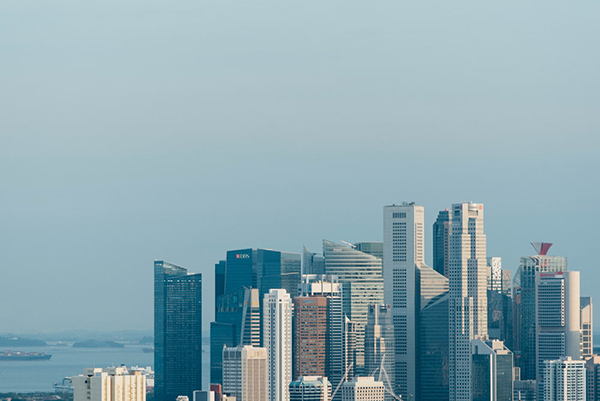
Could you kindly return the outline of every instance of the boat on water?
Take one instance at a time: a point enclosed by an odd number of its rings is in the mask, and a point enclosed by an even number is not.
[[[11,351],[4,351],[0,353],[0,361],[10,360],[19,361],[42,360],[49,360],[52,356],[51,354],[47,354],[42,352],[33,352]]]

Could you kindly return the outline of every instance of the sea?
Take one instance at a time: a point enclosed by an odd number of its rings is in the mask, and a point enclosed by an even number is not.
[[[141,350],[149,345],[131,344],[126,344],[124,348],[75,348],[67,346],[19,347],[18,351],[31,352],[44,352],[52,355],[51,360],[25,361],[0,361],[0,393],[15,392],[23,393],[28,392],[53,392],[55,383],[61,383],[65,377],[76,376],[83,373],[83,369],[93,367],[101,368],[124,365],[128,366],[153,367],[154,353],[145,353]],[[203,353],[203,375],[205,383],[208,383],[209,365],[208,355]]]

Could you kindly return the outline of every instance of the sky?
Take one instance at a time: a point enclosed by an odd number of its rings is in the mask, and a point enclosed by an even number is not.
[[[78,329],[100,330],[145,329],[153,328],[153,260],[167,260],[203,274],[205,328],[213,318],[214,266],[228,250],[251,247],[301,252],[303,244],[320,253],[322,239],[353,241],[382,240],[382,206],[411,200],[425,207],[427,228],[426,259],[431,264],[431,227],[438,212],[464,200],[484,203],[488,256],[502,256],[503,267],[516,271],[521,256],[534,254],[530,241],[554,242],[550,254],[568,257],[570,269],[582,272],[582,293],[600,300],[598,261],[600,126],[600,53],[598,49],[600,3],[593,1],[417,1],[332,1],[112,0],[85,2],[71,0],[5,0],[0,3],[0,249],[4,267],[0,268],[0,333],[38,333]]]

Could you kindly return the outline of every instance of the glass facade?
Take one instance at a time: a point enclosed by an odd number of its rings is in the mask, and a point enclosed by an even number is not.
[[[156,401],[172,400],[181,395],[186,395],[192,399],[193,391],[202,387],[202,274],[187,274],[187,269],[164,261],[154,261],[155,297],[155,379],[154,396]]]
[[[446,293],[431,301],[420,311],[420,330],[419,334],[420,354],[420,361],[419,365],[420,377],[420,400],[425,401],[447,401],[449,398],[449,367],[448,362],[449,352],[448,294]]]
[[[527,256],[521,258],[520,266],[515,276],[515,291],[519,296],[514,298],[515,306],[515,324],[518,328],[519,332],[514,335],[514,345],[517,357],[518,365],[521,369],[521,378],[524,380],[535,380],[537,375],[536,366],[536,272],[563,272],[568,270],[566,257],[538,255],[536,256]]]
[[[364,368],[364,329],[367,322],[367,311],[370,304],[383,304],[383,281],[382,260],[378,258],[345,245],[323,240],[323,254],[325,258],[325,269],[327,274],[336,275],[343,288],[342,292],[344,313],[357,325],[356,352],[357,367],[359,371]]]

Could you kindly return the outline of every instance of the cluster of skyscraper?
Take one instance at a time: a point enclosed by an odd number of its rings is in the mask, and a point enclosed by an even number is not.
[[[303,255],[266,249],[228,250],[226,258],[215,265],[215,319],[210,328],[210,388],[239,401],[354,400],[476,401],[483,400],[599,400],[600,358],[592,357],[592,299],[580,297],[580,272],[568,271],[566,258],[547,255],[550,243],[535,244],[537,255],[523,257],[511,288],[511,271],[502,269],[501,258],[487,257],[483,204],[457,203],[440,213],[433,227],[433,269],[425,264],[425,208],[412,203],[384,206],[383,242],[339,243],[323,240],[323,254],[311,253],[305,246]],[[155,262],[155,401],[175,400],[178,395],[190,395],[201,386],[201,289],[201,275],[188,275],[186,269],[159,260]]]

